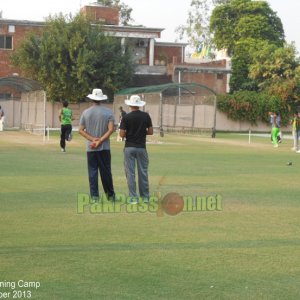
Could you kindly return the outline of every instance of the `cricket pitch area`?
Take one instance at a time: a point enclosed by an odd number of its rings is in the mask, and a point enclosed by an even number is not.
[[[292,140],[283,140],[278,149],[273,147],[268,137],[253,137],[249,145],[247,136],[221,133],[214,139],[192,135],[167,134],[162,138],[157,135],[150,138],[148,143],[150,192],[153,196],[175,193],[192,200],[177,215],[170,215],[158,206],[139,208],[130,207],[125,203],[118,212],[107,209],[92,208],[88,203],[81,212],[78,208],[78,195],[85,195],[89,193],[85,144],[84,139],[75,133],[72,141],[67,144],[66,153],[60,153],[59,132],[51,133],[49,141],[44,142],[42,137],[16,131],[0,131],[0,223],[1,233],[0,256],[0,299],[26,298],[37,299],[254,299],[300,299],[300,187],[299,180],[300,154],[290,151]],[[121,195],[127,195],[127,187],[123,164],[123,142],[117,142],[115,133],[111,138],[112,168],[115,191]],[[214,196],[219,201],[213,210],[208,203]],[[195,209],[198,198],[202,201],[199,209]]]

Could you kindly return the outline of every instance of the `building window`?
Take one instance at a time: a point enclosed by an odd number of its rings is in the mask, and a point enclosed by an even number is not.
[[[0,35],[0,49],[12,49],[12,36]]]
[[[223,74],[221,73],[217,73],[217,80],[223,80]]]
[[[10,33],[14,33],[15,31],[15,25],[8,25],[8,32]]]

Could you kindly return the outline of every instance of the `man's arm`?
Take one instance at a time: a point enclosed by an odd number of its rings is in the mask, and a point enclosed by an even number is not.
[[[125,138],[126,136],[126,132],[125,127],[126,129],[125,120],[126,119],[122,118],[119,128],[119,134],[121,138]]]
[[[85,127],[82,125],[79,126],[79,131],[80,135],[81,135],[88,140],[95,143],[94,147],[96,148],[102,143],[110,137],[110,136],[114,131],[114,123],[113,121],[109,121],[108,125],[108,129],[105,134],[100,137],[95,137],[91,135],[87,132]]]
[[[60,122],[61,122],[62,112],[62,110],[59,110],[59,116],[58,117]]]
[[[80,124],[79,127],[79,134],[88,140],[92,142],[96,139],[95,138],[89,134],[88,133],[86,130],[85,126],[84,126]]]
[[[120,129],[119,134],[121,138],[125,138],[126,136],[126,131],[124,129]]]
[[[146,136],[147,135],[153,135],[153,127],[149,127],[147,130]]]
[[[110,135],[114,132],[114,123],[111,119],[111,121],[109,121],[108,125],[108,129],[106,133],[99,138],[103,141],[102,142],[108,139],[109,139]]]
[[[146,135],[153,135],[153,130],[152,121],[150,115],[148,115],[148,125],[147,123],[148,126]]]

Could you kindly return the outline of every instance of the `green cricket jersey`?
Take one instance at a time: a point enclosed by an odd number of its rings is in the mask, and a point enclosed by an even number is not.
[[[62,110],[61,117],[61,121],[62,125],[65,125],[72,124],[72,110],[68,108],[63,108]]]

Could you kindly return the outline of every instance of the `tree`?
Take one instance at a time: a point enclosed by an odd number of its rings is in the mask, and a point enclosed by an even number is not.
[[[130,21],[133,21],[132,17],[131,19],[132,8],[131,8],[127,5],[123,3],[119,0],[97,0],[98,3],[109,7],[117,7],[119,10],[120,24],[124,25],[124,26],[128,25]]]
[[[188,17],[186,25],[181,25],[176,28],[176,31],[179,35],[179,39],[182,40],[186,36],[190,45],[196,49],[198,49],[200,45],[204,44],[207,45],[212,45],[210,30],[209,32],[209,22],[211,13],[213,8],[217,5],[228,3],[231,0],[192,0],[190,4],[191,8],[188,13]]]
[[[235,53],[231,60],[231,71],[232,71],[230,79],[230,92],[237,91],[245,90],[254,91],[258,90],[257,84],[258,84],[255,78],[250,79],[248,75],[249,73],[249,67],[252,63],[252,59],[249,54],[256,48],[256,40],[252,39],[245,39],[237,43],[235,47]]]
[[[242,90],[258,90],[258,82],[249,76],[249,68],[253,61],[253,55],[257,50],[258,45],[265,43],[272,45],[276,48],[283,47],[284,43],[284,33],[281,21],[270,7],[268,3],[264,1],[240,0],[233,0],[226,4],[218,6],[213,10],[210,22],[210,29],[213,34],[213,41],[218,49],[227,49],[230,56],[232,56],[232,74],[230,82],[230,92]]]
[[[299,58],[297,58],[297,52],[294,44],[287,44],[279,48],[271,44],[265,43],[261,43],[260,47],[253,55],[253,61],[249,69],[249,77],[259,82],[259,91],[266,91],[270,94],[277,95],[283,100],[291,104],[299,102],[300,82],[300,71]]]
[[[218,6],[213,10],[210,22],[210,29],[213,34],[213,41],[218,49],[227,49],[230,55],[234,55],[235,46],[242,40],[251,38],[257,40],[266,40],[273,44],[277,45],[278,47],[282,47],[284,43],[284,32],[281,20],[265,1],[239,0],[233,0],[228,3]]]
[[[32,34],[25,38],[23,42],[12,57],[13,63],[21,69],[27,77],[39,81],[44,87],[49,98],[53,101],[60,101],[66,99],[75,102],[82,100],[92,88],[101,87],[111,98],[115,91],[126,86],[131,79],[134,71],[134,67],[131,57],[130,51],[122,49],[120,41],[115,38],[105,35],[100,26],[91,26],[90,22],[82,15],[65,17],[60,15],[48,18],[46,27],[40,35]]]

